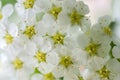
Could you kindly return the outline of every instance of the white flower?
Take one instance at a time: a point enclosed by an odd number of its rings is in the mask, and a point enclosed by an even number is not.
[[[54,19],[56,20],[58,17],[58,16],[62,10],[61,2],[63,1],[53,0],[37,0],[36,3],[37,8],[36,6],[37,10],[39,10],[46,13],[50,14],[53,18]]]
[[[110,16],[104,16],[102,17],[98,20],[97,24],[95,24],[95,25],[78,36],[78,40],[80,44],[79,44],[81,48],[85,51],[90,55],[95,55],[103,57],[107,57],[107,56],[109,53],[111,47],[110,44],[113,39],[113,35],[114,37],[112,29],[110,27],[111,21],[112,21]]]
[[[30,75],[32,74],[33,68],[31,65],[33,65],[33,61],[31,57],[32,56],[27,55],[26,53],[21,51],[21,52],[15,55],[14,54],[16,53],[11,54],[13,53],[6,52],[8,57],[8,61],[7,66],[9,66],[8,70],[10,70],[7,72],[13,74],[16,80],[21,80],[19,79],[28,80],[30,79]],[[29,62],[28,60],[29,58]]]
[[[106,65],[107,69],[110,71],[110,74],[109,78],[115,80],[119,80],[117,79],[120,74],[120,69],[119,71],[120,63],[117,59],[112,59],[108,61]]]
[[[19,23],[18,24],[19,28],[20,36],[26,38],[26,39],[30,39],[31,40],[35,38],[33,37],[37,38],[35,37],[39,35],[38,32],[39,31],[36,26],[37,26],[38,22],[37,24],[35,12],[32,10],[28,10],[30,11],[26,11],[26,12],[22,17]],[[30,14],[29,15],[29,13],[30,13]]]
[[[40,73],[34,73],[31,78],[33,80],[41,79],[42,80],[55,80],[53,79],[58,80],[55,76],[52,71],[54,67],[52,66],[55,66],[48,63],[40,63],[40,64],[37,68],[39,72]]]
[[[5,54],[2,52],[1,51],[0,58],[0,79],[3,80],[7,80],[9,77],[10,80],[14,79],[13,76],[14,78],[14,74],[10,73],[12,74],[8,73],[11,71],[8,67],[8,59],[6,55],[7,54]]]
[[[95,37],[94,39],[101,42],[105,42],[109,44],[111,42],[114,35],[113,30],[111,29],[112,18],[109,16],[108,15],[103,16],[98,19],[98,22],[95,25],[93,25],[91,33],[92,33],[91,36],[94,35],[93,37]],[[97,34],[96,34],[97,33]],[[101,39],[102,39],[102,40]],[[100,40],[101,40],[101,41]]]
[[[84,79],[87,80],[101,80],[97,74],[98,73],[94,73],[96,72],[104,66],[102,65],[106,65],[105,64],[107,60],[107,59],[102,58],[100,57],[94,56],[89,59],[88,60],[87,64],[86,62],[85,71],[84,69],[83,73],[81,73]]]
[[[109,43],[103,42],[101,42],[101,38],[98,42],[96,39],[96,36],[92,35],[92,37],[87,35],[84,33],[85,34],[80,34],[78,38],[78,42],[80,47],[84,52],[85,50],[89,57],[90,56],[96,56],[94,55],[102,57],[107,57],[109,53],[111,46],[110,45],[110,41]],[[104,37],[103,38],[104,40]]]
[[[65,80],[71,79],[72,80],[77,80],[79,72],[79,67],[81,63],[81,61],[78,56],[80,56],[80,51],[78,51],[75,49],[76,50],[73,49],[71,50],[66,47],[59,47],[54,50],[54,51],[57,55],[58,53],[59,60],[57,66],[55,66],[55,68],[53,70],[54,75],[58,78],[63,77],[64,77]]]
[[[69,25],[74,26],[79,25],[83,27],[84,30],[84,27],[89,27],[90,26],[90,22],[89,18],[85,16],[88,12],[89,14],[89,10],[87,5],[86,5],[81,1],[76,2],[76,0],[66,0],[68,1],[64,0],[63,5],[62,9],[63,7],[63,9],[58,17],[58,23],[59,23],[63,25]]]
[[[103,61],[101,57],[101,59],[96,57],[97,58],[95,58],[91,61],[92,63],[91,65],[91,63],[87,65],[89,65],[88,70],[88,71],[84,73],[83,77],[87,80],[91,80],[89,79],[96,80],[112,80],[110,79],[115,80],[116,79],[117,80],[120,70],[119,71],[120,63],[115,59],[107,60],[103,59]],[[100,63],[97,62],[98,60],[99,62]],[[93,64],[95,65],[92,65]]]
[[[17,0],[17,3],[15,4],[15,8],[17,12],[17,14],[21,16],[25,14],[24,13],[28,10],[34,9],[33,8],[35,5],[35,0]]]
[[[16,25],[16,24],[13,23],[4,25],[1,23],[0,22],[1,27],[0,28],[0,40],[1,46],[0,44],[1,48],[4,48],[8,46],[6,45],[12,44],[17,36],[18,36],[18,29]]]
[[[53,46],[57,45],[61,45],[71,47],[73,46],[76,47],[76,43],[77,44],[75,40],[77,39],[75,37],[77,36],[77,32],[75,35],[74,31],[75,33],[77,31],[79,33],[78,27],[76,28],[72,28],[69,26],[62,26],[56,23],[52,17],[48,14],[45,14],[43,17],[42,21],[40,21],[36,27],[37,29],[35,30],[38,30],[38,34],[42,36],[43,36],[44,39],[46,39],[46,41],[50,42]],[[77,30],[73,30],[73,32],[69,30],[71,29],[75,29]],[[73,42],[74,40],[74,44],[70,44]]]

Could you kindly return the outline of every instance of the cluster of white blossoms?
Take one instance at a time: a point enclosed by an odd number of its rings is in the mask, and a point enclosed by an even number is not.
[[[120,45],[119,41],[116,37],[113,30],[113,21],[111,17],[107,15],[100,17],[96,23],[92,24],[90,20],[90,16],[87,16],[89,9],[87,5],[83,1],[69,0],[17,0],[17,3],[13,6],[12,4],[8,4],[2,7],[0,3],[0,80],[57,80],[120,80]]]

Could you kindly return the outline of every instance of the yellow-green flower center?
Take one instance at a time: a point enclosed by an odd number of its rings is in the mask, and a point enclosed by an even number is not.
[[[36,34],[35,29],[35,27],[33,26],[27,26],[24,32],[22,33],[24,34],[30,39]]]
[[[103,30],[106,35],[111,36],[112,34],[112,32],[110,28],[108,27],[104,27],[104,29]]]
[[[55,80],[55,77],[54,76],[51,72],[44,75],[44,80]]]
[[[56,34],[52,36],[52,38],[54,42],[54,44],[64,44],[64,38],[66,36],[58,32]]]
[[[5,39],[7,44],[11,44],[13,41],[13,36],[8,33],[6,33],[5,37],[4,35],[4,39]]]
[[[78,75],[79,80],[84,80],[83,77],[79,76]]]
[[[80,21],[82,17],[83,19],[83,15],[81,15],[75,10],[69,14],[70,20],[72,24],[80,24]]]
[[[33,8],[35,0],[27,0],[23,3],[24,5],[24,6],[26,9]]]
[[[3,16],[1,12],[0,13],[0,21],[3,17]]]
[[[98,47],[101,45],[94,43],[90,43],[86,48],[85,46],[85,50],[90,54],[88,55],[93,55],[97,53]]]
[[[51,10],[49,12],[56,20],[58,16],[62,9],[61,7],[53,6]]]
[[[45,62],[46,60],[46,54],[42,52],[38,51],[35,56],[35,57],[38,61],[39,62]]]
[[[16,58],[12,63],[15,69],[21,69],[23,66],[23,61],[18,58]]]
[[[59,64],[67,68],[68,67],[72,64],[73,64],[72,60],[70,56],[65,56],[60,59],[60,63]]]
[[[105,65],[101,70],[97,71],[101,78],[104,78],[109,79],[110,71],[106,69]]]

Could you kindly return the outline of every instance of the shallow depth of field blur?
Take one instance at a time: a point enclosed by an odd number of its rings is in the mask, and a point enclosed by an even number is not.
[[[89,14],[91,18],[92,21],[95,22],[96,22],[97,18],[104,15],[111,15],[112,13],[112,0],[81,0],[83,1],[89,6],[90,10],[90,14]],[[80,0],[76,0],[78,1]]]

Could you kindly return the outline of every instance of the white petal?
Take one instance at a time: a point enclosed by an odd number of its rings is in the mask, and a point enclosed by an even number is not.
[[[23,70],[19,71],[18,71],[16,75],[17,79],[18,80],[22,80],[20,79],[25,80],[30,80],[29,77],[30,79],[29,75],[30,74]]]
[[[24,12],[23,20],[26,22],[27,26],[31,26],[35,25],[36,21],[36,16],[34,11],[32,10],[26,10],[25,14]]]
[[[98,75],[94,72],[87,69],[86,69],[83,74],[84,79],[87,80],[101,80]]]
[[[2,8],[2,10],[3,16],[7,17],[11,16],[14,10],[13,9],[13,5],[9,4],[8,4]]]
[[[48,53],[46,57],[46,61],[51,64],[55,65],[54,66],[58,64],[59,62],[59,58],[57,54],[58,53],[52,52],[50,53]]]
[[[120,62],[115,59],[111,59],[113,60],[109,60],[106,66],[109,71],[110,69],[111,73],[116,73],[116,74],[120,73],[120,68],[119,70],[120,66]]]
[[[76,76],[73,72],[73,74],[67,73],[66,73],[64,77],[64,80],[78,80],[77,74]]]
[[[39,10],[48,11],[52,6],[52,2],[51,4],[50,0],[36,0],[35,4],[36,4],[37,7],[39,7]]]
[[[65,75],[65,71],[64,73],[65,69],[64,68],[60,66],[56,66],[53,70],[54,71],[52,71],[56,78],[57,77],[60,78],[58,77],[63,77]]]
[[[101,27],[105,27],[109,26],[112,20],[112,18],[108,15],[104,15],[106,16],[103,16],[98,19],[99,25],[103,26]]]
[[[16,3],[15,6],[16,12],[17,10],[18,15],[23,16],[23,15],[25,11],[25,9],[23,5],[18,3]]]
[[[45,53],[49,52],[52,48],[52,44],[48,41],[44,40],[43,45],[41,47],[41,51],[45,52]]]
[[[46,14],[42,17],[44,18],[42,19],[47,26],[51,26],[55,24],[55,22],[52,16],[48,14]]]
[[[5,48],[7,45],[5,39],[0,39],[0,48],[5,49]]]
[[[42,46],[44,44],[44,40],[43,40],[42,36],[40,36],[36,34],[36,36],[34,36],[33,41],[37,46]],[[39,36],[39,37],[38,38],[38,36]]]
[[[100,44],[98,51],[98,55],[101,57],[107,57],[109,53],[111,46],[110,45],[106,43],[101,43],[103,44]]]
[[[13,23],[12,22],[8,28],[8,33],[12,35],[13,36],[17,36],[18,34],[18,26],[15,24]]]
[[[91,22],[89,18],[90,17],[85,17],[81,19],[81,27],[84,32],[89,30],[91,26]]]
[[[4,25],[0,23],[0,37],[4,36],[6,33],[6,29]]]
[[[84,1],[78,1],[76,4],[77,7],[76,8],[78,12],[82,15],[87,15],[85,14],[89,13],[89,9],[87,5],[82,2]]]
[[[40,72],[44,74],[48,73],[52,71],[53,67],[51,64],[45,63],[40,63],[39,68]]]
[[[83,49],[88,45],[90,40],[89,37],[85,36],[87,35],[81,34],[78,36],[78,40],[77,41],[80,47]]]
[[[63,25],[63,26],[70,25],[70,20],[67,13],[65,12],[67,11],[62,11],[58,16],[58,24]]]
[[[31,79],[32,80],[42,80],[42,75],[38,74],[36,74],[32,76]]]
[[[116,46],[113,48],[113,56],[116,58],[120,58],[120,48]]]
[[[120,74],[118,74],[118,76],[117,74],[113,80],[119,80],[120,78]]]
[[[65,11],[69,13],[69,12],[73,10],[75,6],[76,0],[64,0],[63,5],[63,9],[65,9]],[[71,5],[72,5],[72,6],[71,7]]]
[[[33,55],[37,50],[35,43],[28,41],[29,42],[25,42],[27,43],[25,47],[25,52],[26,50],[27,54]]]
[[[93,70],[96,71],[101,69],[104,65],[106,61],[102,58],[100,57],[94,56],[96,57],[94,57],[88,61],[88,65],[89,63],[88,67]]]

